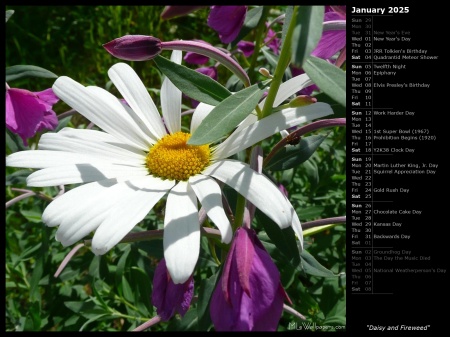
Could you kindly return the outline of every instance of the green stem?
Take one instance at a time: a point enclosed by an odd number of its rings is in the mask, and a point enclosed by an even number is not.
[[[233,232],[235,232],[238,227],[242,226],[243,222],[245,208],[246,200],[241,194],[238,194],[236,204],[235,220],[233,226]]]
[[[290,61],[291,57],[291,40],[296,21],[295,19],[298,10],[298,6],[294,6],[292,18],[284,40],[282,46],[281,53],[280,51],[279,61],[275,70],[268,94],[262,111],[262,118],[266,117],[272,113],[272,108],[278,91],[281,84],[284,73]]]
[[[253,78],[255,71],[257,60],[261,47],[265,29],[266,29],[265,23],[270,9],[270,6],[263,6],[263,10],[257,29],[255,33],[256,36],[254,52],[253,51],[252,58],[250,63],[250,67],[248,69],[248,73],[250,78]]]

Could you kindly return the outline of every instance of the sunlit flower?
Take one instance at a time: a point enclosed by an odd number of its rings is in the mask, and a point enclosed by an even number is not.
[[[42,219],[47,226],[59,226],[55,238],[65,246],[71,245],[94,231],[91,248],[95,254],[104,254],[117,244],[150,212],[154,205],[166,195],[163,244],[167,268],[174,283],[184,283],[192,274],[199,256],[200,244],[200,230],[197,198],[212,221],[220,230],[223,242],[230,243],[233,230],[222,206],[222,194],[217,179],[230,186],[252,203],[282,228],[291,226],[303,243],[301,227],[294,209],[287,199],[267,177],[254,171],[245,163],[227,158],[282,130],[333,113],[327,103],[316,103],[306,107],[281,110],[259,121],[248,120],[219,145],[186,145],[187,141],[203,119],[215,107],[200,103],[192,116],[189,134],[181,130],[181,92],[167,78],[163,81],[161,91],[161,106],[164,123],[147,89],[133,69],[125,63],[117,63],[108,70],[109,77],[128,104],[122,104],[118,98],[100,87],[90,86],[86,87],[64,75],[56,80],[53,89],[60,98],[102,130],[64,128],[57,133],[46,133],[41,137],[38,150],[23,151],[12,154],[6,158],[6,165],[41,169],[27,176],[27,185],[36,187],[81,184],[54,200],[44,211]],[[286,87],[285,94],[291,95],[309,81],[295,81],[296,89]],[[171,60],[181,64],[182,53],[174,50]],[[278,105],[288,96],[276,100]]]
[[[237,229],[232,245],[226,259],[221,276],[211,298],[210,307],[210,315],[216,331],[276,331],[283,309],[283,303],[287,296],[281,283],[279,271],[257,236],[255,230],[244,227]]]
[[[38,132],[45,130],[54,130],[58,124],[58,120],[52,106],[60,100],[53,92],[54,91],[50,88],[40,92],[32,92],[24,89],[14,88],[8,88],[6,91],[6,125],[9,130],[19,135],[22,139],[24,144],[28,145],[27,139],[33,137]]]
[[[247,11],[247,6],[211,6],[210,12],[208,18],[208,26],[215,30],[219,35],[220,40],[224,43],[229,43],[233,41],[238,35],[244,23],[245,18]]]
[[[176,312],[182,316],[186,313],[190,306],[194,291],[194,281],[192,275],[186,282],[179,284],[174,284],[167,269],[164,258],[158,264],[155,270],[153,281],[152,294],[152,303],[157,309],[157,313],[163,321],[168,321]]]

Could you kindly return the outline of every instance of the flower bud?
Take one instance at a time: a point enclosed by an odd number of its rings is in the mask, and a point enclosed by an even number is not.
[[[161,19],[166,20],[178,17],[184,16],[199,9],[207,7],[208,6],[165,6],[162,13],[160,14]]]
[[[289,102],[289,107],[293,108],[305,106],[312,104],[317,102],[317,99],[313,97],[306,95],[300,95],[298,96]]]
[[[103,45],[104,48],[113,56],[120,59],[130,61],[142,61],[149,60],[161,53],[161,42],[159,39],[152,36],[138,35],[125,35],[125,36],[115,39]]]

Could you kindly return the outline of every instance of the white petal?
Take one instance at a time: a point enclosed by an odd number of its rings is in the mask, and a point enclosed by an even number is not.
[[[274,183],[270,181],[267,177],[251,169],[249,165],[239,161],[233,160],[223,160],[212,164],[203,171],[202,174],[211,176],[225,183],[234,189],[248,200],[264,213],[282,228],[285,228],[291,225],[294,210],[291,205]]]
[[[118,134],[114,129],[114,134],[122,140],[139,147],[140,149],[147,150],[150,146],[156,142],[151,136],[147,129],[143,126],[141,121],[135,119],[138,119],[135,114],[129,114],[133,110],[125,108],[125,105],[120,102],[120,100],[109,92],[102,88],[94,86],[89,86],[85,89],[94,95],[103,102],[104,110],[116,112],[109,117],[118,123],[116,125],[123,125]]]
[[[113,163],[127,163],[130,165],[144,165],[145,161],[146,155],[143,151],[139,154],[127,150],[121,147],[108,143],[93,141],[62,136],[58,133],[44,133],[39,140],[39,150],[51,150],[61,152],[77,153],[81,155],[88,155],[93,156],[97,159],[101,159]]]
[[[181,112],[182,92],[170,81],[168,77],[165,77],[162,84],[161,91],[161,106],[165,124],[171,134],[175,133],[181,130]],[[171,61],[178,64],[181,64],[182,52],[178,50],[174,50],[171,55]]]
[[[148,170],[143,167],[124,166],[92,163],[88,164],[64,165],[42,169],[33,173],[27,177],[27,182],[28,186],[42,187],[47,186],[54,186],[70,184],[83,183],[102,180],[111,178],[136,177],[144,176],[148,175]]]
[[[6,157],[6,165],[14,167],[37,168],[44,168],[60,166],[71,164],[101,163],[101,161],[94,156],[87,154],[80,154],[60,151],[40,150],[29,150],[25,151],[16,152]]]
[[[284,109],[258,121],[251,125],[241,130],[237,130],[230,135],[226,140],[215,148],[213,155],[214,160],[229,157],[238,152],[276,133],[286,129],[311,120],[329,115],[333,113],[331,107],[325,103],[318,102],[305,107]]]
[[[200,102],[194,112],[191,120],[190,133],[193,134],[197,128],[201,123],[206,116],[213,110],[215,106]]]
[[[201,204],[206,211],[209,217],[221,231],[222,242],[229,243],[232,238],[232,230],[231,225],[224,211],[222,200],[222,195],[221,188],[214,179],[203,175],[196,175],[189,178],[189,183],[196,194]]]
[[[85,195],[85,200],[80,200],[76,206],[74,211],[69,212],[64,216],[56,234],[56,239],[61,242],[64,246],[68,246],[76,242],[93,231],[110,215],[112,210],[120,206],[120,201],[126,198],[134,192],[136,184],[139,184],[144,178],[137,179],[131,184],[129,180],[120,182],[108,188],[97,191],[94,195]]]
[[[149,130],[154,140],[158,140],[167,134],[160,115],[156,106],[142,81],[133,69],[127,63],[117,63],[110,68],[108,72],[109,77],[126,101],[136,114]]]
[[[124,236],[129,233],[136,224],[143,220],[157,202],[175,185],[175,181],[165,180],[149,176],[145,181],[141,181],[138,188],[124,198],[110,211],[108,216],[101,224],[95,232],[92,242],[92,249],[95,254],[104,254],[124,238]]]
[[[300,75],[296,76],[281,84],[278,91],[273,104],[273,107],[277,107],[288,98],[304,88],[313,84],[309,77],[305,73]],[[254,123],[258,120],[257,116],[254,114],[250,114],[240,123],[236,130],[236,132]],[[265,97],[259,104],[259,107],[262,109],[265,103],[266,99]]]
[[[281,84],[278,91],[273,104],[273,107],[276,107],[286,100],[288,98],[304,88],[313,84],[309,76],[305,73],[292,78],[285,82]],[[263,107],[265,103],[266,99],[265,97],[259,104],[260,108],[264,108]]]
[[[61,76],[55,82],[52,88],[57,96],[88,119],[107,132],[126,143],[131,144],[145,150],[148,149],[142,139],[137,138],[138,131],[140,131],[132,119],[121,105],[116,97],[112,100],[105,100],[105,95],[98,95],[91,89],[86,88],[70,78],[65,76]]]
[[[47,206],[42,215],[42,220],[47,226],[52,227],[60,225],[65,216],[70,212],[78,212],[78,207],[74,207],[74,205],[78,205],[86,200],[88,196],[94,196],[118,182],[115,178],[101,181],[90,183],[73,188],[54,200]]]
[[[166,213],[164,223],[164,236],[163,241],[164,251],[164,255],[168,271],[172,279],[175,284],[183,283],[190,277],[194,270],[199,256],[200,244],[200,229],[196,197],[194,192],[187,182],[179,182],[170,192],[167,199],[166,208]]]
[[[129,144],[123,142],[112,135],[103,131],[88,129],[76,129],[67,127],[62,129],[58,132],[58,136],[79,140],[94,142],[106,143],[126,150],[137,154],[142,155],[143,151],[140,149]],[[49,132],[45,134],[54,134]]]

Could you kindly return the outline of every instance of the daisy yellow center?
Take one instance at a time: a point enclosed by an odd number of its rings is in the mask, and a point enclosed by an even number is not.
[[[210,152],[209,145],[190,145],[186,144],[191,135],[188,133],[178,132],[176,133],[167,135],[160,139],[155,145],[151,147],[146,159],[147,167],[150,173],[163,179],[178,180],[186,181],[190,177],[199,173],[207,166],[210,160]]]

